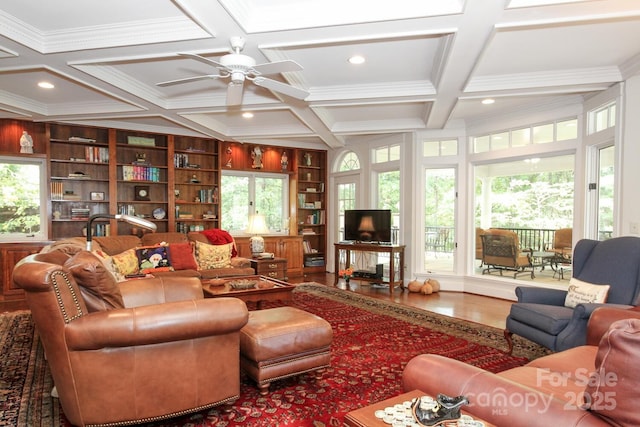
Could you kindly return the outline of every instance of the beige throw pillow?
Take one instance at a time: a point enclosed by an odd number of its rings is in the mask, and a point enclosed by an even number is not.
[[[608,285],[599,285],[587,283],[571,277],[569,284],[568,292],[565,299],[565,307],[575,308],[578,304],[585,303],[602,303],[606,302],[607,296],[610,286]]]
[[[195,242],[196,260],[200,270],[206,270],[210,269],[231,267],[231,256],[233,244],[211,245],[197,241]]]

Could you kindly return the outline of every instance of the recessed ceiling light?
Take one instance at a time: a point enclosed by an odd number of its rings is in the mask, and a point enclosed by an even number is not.
[[[242,112],[242,117],[249,119],[254,117],[254,114],[250,112],[244,112],[243,114]]]
[[[482,100],[482,104],[487,105],[489,105],[495,103],[495,100],[491,98],[487,98]]]
[[[38,85],[39,87],[47,89],[52,89],[55,87],[52,83],[45,81],[41,81],[43,82],[39,82]]]
[[[352,64],[357,65],[361,64],[365,62],[365,58],[363,56],[359,55],[354,55],[348,59],[348,62]]]

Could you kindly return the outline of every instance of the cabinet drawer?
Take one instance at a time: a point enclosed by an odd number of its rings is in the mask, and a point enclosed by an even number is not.
[[[275,258],[277,259],[257,260],[251,260],[252,267],[253,267],[257,275],[263,275],[271,278],[280,279],[285,279],[287,274],[287,260],[282,258],[281,259]]]

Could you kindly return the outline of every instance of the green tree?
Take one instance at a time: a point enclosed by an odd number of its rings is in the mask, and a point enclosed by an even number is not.
[[[40,219],[39,212],[40,206],[39,171],[38,166],[12,163],[0,163],[0,233],[32,233],[40,230]]]

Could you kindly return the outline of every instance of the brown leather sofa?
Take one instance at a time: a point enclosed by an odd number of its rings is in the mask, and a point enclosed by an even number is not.
[[[587,345],[573,348],[536,359],[524,366],[494,374],[452,359],[435,355],[420,355],[412,359],[405,368],[403,375],[403,386],[406,391],[417,389],[431,395],[442,393],[452,396],[466,395],[471,405],[465,408],[470,414],[498,426],[522,427],[541,426],[640,426],[640,413],[636,407],[640,394],[640,372],[637,367],[640,350],[640,311],[605,307],[594,310],[589,323]]]
[[[197,278],[181,277],[164,277],[128,280],[118,284],[95,255],[84,250],[71,257],[60,250],[28,256],[17,264],[13,273],[13,281],[26,291],[26,299],[42,344],[65,416],[74,425],[121,425],[158,420],[199,410],[237,399],[240,391],[239,352],[240,329],[248,322],[248,311],[244,302],[235,298],[204,299],[201,284]]]
[[[147,233],[139,237],[135,235],[122,235],[102,237],[92,237],[92,250],[100,250],[110,256],[114,256],[131,249],[160,244],[162,242],[168,243],[170,248],[172,243],[181,243],[196,242],[209,243],[206,236],[199,232],[191,232],[187,234],[176,232],[160,232],[156,233]],[[232,257],[230,261],[230,266],[211,269],[182,269],[164,272],[154,272],[153,276],[186,276],[207,279],[222,277],[254,275],[255,271],[252,267],[249,259],[242,257]],[[86,237],[74,237],[57,241],[43,249],[43,252],[55,250],[60,250],[69,254],[74,254],[86,248]]]

